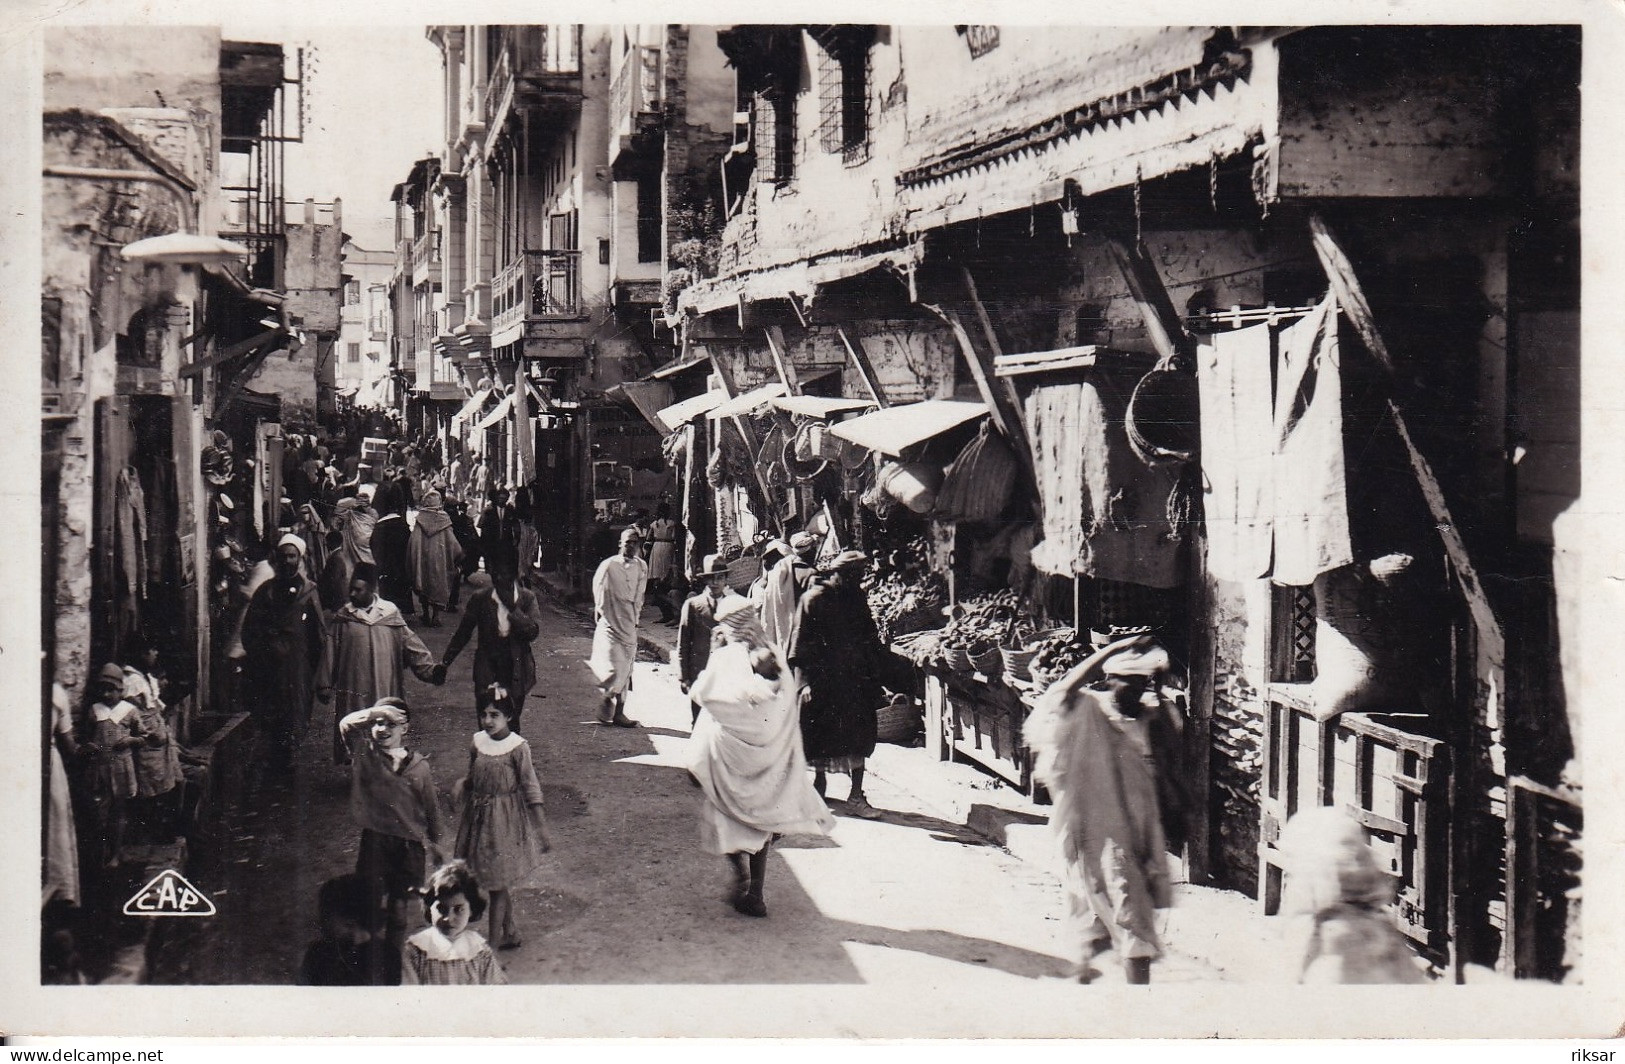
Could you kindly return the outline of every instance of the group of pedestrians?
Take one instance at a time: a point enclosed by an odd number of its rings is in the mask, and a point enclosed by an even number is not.
[[[319,585],[310,577],[305,536],[284,535],[244,620],[245,674],[276,761],[290,760],[304,733],[312,697],[333,705],[333,754],[351,773],[351,813],[361,833],[356,870],[325,884],[319,899],[323,936],[306,955],[302,982],[500,982],[506,979],[493,951],[521,946],[511,893],[533,875],[551,845],[533,755],[521,732],[525,700],[537,681],[532,645],[541,631],[538,605],[520,563],[518,523],[503,491],[494,489],[477,527],[460,531],[439,489],[426,487],[409,524],[407,486],[385,481],[373,501],[346,497],[334,508],[332,548]],[[862,590],[868,558],[857,550],[831,550],[819,561],[825,538],[806,530],[759,544],[760,576],[741,594],[730,585],[731,565],[707,555],[676,615],[678,680],[692,707],[688,770],[699,792],[698,842],[728,862],[727,903],[746,916],[767,916],[765,885],[773,842],[786,835],[830,834],[838,811],[858,818],[879,818],[864,789],[889,662]],[[1114,952],[1129,983],[1145,983],[1162,948],[1156,912],[1173,900],[1167,853],[1182,846],[1187,803],[1180,774],[1180,717],[1164,689],[1175,673],[1166,649],[1147,633],[1120,633],[1046,692],[1025,725],[1037,776],[1050,790],[1080,982],[1093,981],[1099,956]],[[593,574],[593,644],[587,664],[597,684],[599,725],[637,728],[626,712],[644,606],[665,600],[675,578],[676,523],[665,512],[626,529]],[[1360,957],[1331,965],[1336,977],[1404,978],[1403,952],[1367,918],[1384,885],[1361,846],[1292,843],[1304,862],[1337,862],[1331,871],[1304,873],[1288,904],[1302,917],[1296,943],[1306,979],[1329,971],[1327,958],[1361,943]],[[444,815],[429,762],[409,747],[411,711],[404,694],[404,672],[435,685],[474,641],[473,699],[477,720],[465,771],[450,789],[457,822]],[[469,596],[445,653],[436,660],[391,596],[415,600],[425,626],[457,608],[470,553],[490,578]],[[830,774],[850,778],[844,803],[828,800]],[[422,906],[424,926],[408,935],[412,911]],[[488,915],[488,936],[471,928]]]

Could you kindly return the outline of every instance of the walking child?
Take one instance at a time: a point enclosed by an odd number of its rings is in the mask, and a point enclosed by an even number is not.
[[[423,878],[426,852],[437,866],[443,861],[443,821],[430,766],[424,755],[406,749],[410,710],[402,699],[390,697],[369,708],[351,712],[341,720],[338,728],[352,755],[351,813],[361,831],[356,870],[367,882],[374,909],[370,932],[385,931],[390,944],[398,949],[404,936],[409,900]]]
[[[1287,823],[1279,842],[1287,874],[1283,902],[1287,959],[1298,982],[1309,984],[1404,984],[1425,982],[1425,977],[1388,911],[1394,892],[1394,880],[1380,868],[1362,827],[1338,808],[1322,807],[1300,811]]]
[[[90,794],[101,843],[100,859],[106,867],[116,867],[124,840],[128,803],[139,793],[133,751],[145,738],[137,706],[124,698],[125,673],[115,662],[102,666],[95,686],[96,696],[86,722],[87,738],[80,750],[88,758]]]
[[[458,860],[436,869],[422,891],[425,913],[430,925],[410,937],[405,944],[402,961],[402,985],[499,985],[507,983],[507,978],[486,940],[469,925],[480,918],[487,904],[477,880],[465,862]]]
[[[499,687],[493,693],[493,700],[479,711],[482,730],[473,735],[468,775],[453,790],[461,799],[463,811],[455,847],[456,857],[464,859],[490,893],[490,938],[501,949],[517,949],[522,943],[513,919],[511,891],[533,872],[551,846],[543,810],[543,797],[527,741],[511,729],[512,701],[507,691]]]

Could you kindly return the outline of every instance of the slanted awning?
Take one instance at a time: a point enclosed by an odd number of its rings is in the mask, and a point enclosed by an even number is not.
[[[353,398],[359,393],[359,386],[351,386],[338,390],[336,393],[337,396],[345,398]]]
[[[982,402],[952,400],[927,400],[921,402],[882,409],[832,426],[830,430],[834,435],[875,451],[896,456],[913,445],[986,415],[989,408]]]
[[[734,306],[742,299],[748,303],[774,299],[784,299],[793,294],[810,300],[816,296],[818,287],[885,267],[904,269],[917,265],[923,258],[923,242],[885,250],[868,252],[837,252],[813,261],[794,261],[697,282],[682,291],[678,299],[678,311],[706,314]]]
[[[702,368],[709,368],[711,364],[711,356],[707,353],[685,359],[681,359],[661,367],[647,375],[643,380],[665,380],[685,372]]]
[[[781,382],[775,381],[739,395],[710,410],[707,416],[713,419],[745,415],[750,413],[773,399],[788,395],[788,388]]]
[[[802,395],[800,396],[782,396],[771,400],[771,405],[786,412],[814,418],[826,419],[835,414],[871,408],[876,405],[872,400],[844,398],[834,398]]]
[[[477,391],[451,419],[451,423],[454,428],[461,423],[469,420],[477,415],[492,392],[488,386]]]
[[[473,426],[476,430],[484,430],[493,426],[508,416],[513,406],[513,395],[508,395],[489,413]]]
[[[674,430],[726,401],[726,394],[720,390],[712,390],[680,401],[657,412],[658,419],[670,429]]]

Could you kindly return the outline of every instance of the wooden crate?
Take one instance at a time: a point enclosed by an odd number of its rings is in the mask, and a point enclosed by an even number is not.
[[[1282,878],[1278,840],[1287,820],[1298,810],[1319,806],[1339,806],[1366,829],[1379,864],[1396,878],[1395,925],[1433,959],[1442,963],[1448,951],[1448,841],[1449,755],[1448,744],[1432,735],[1426,715],[1395,713],[1347,713],[1324,723],[1313,719],[1305,684],[1275,684],[1270,687],[1264,749],[1264,777],[1260,805],[1260,899],[1267,914],[1278,911]]]
[[[1022,732],[1028,706],[1007,685],[983,683],[973,675],[932,668],[927,671],[925,685],[926,749],[941,761],[958,756],[977,763],[1031,795],[1035,794],[1031,756],[1023,743]]]

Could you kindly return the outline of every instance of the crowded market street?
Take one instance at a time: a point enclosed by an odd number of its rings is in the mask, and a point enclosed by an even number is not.
[[[533,888],[517,892],[516,917],[527,933],[524,946],[500,955],[511,983],[843,984],[994,985],[1064,977],[1070,968],[1062,934],[1064,904],[1058,879],[1045,868],[1048,843],[1040,808],[972,766],[927,764],[924,749],[881,744],[872,763],[869,796],[884,815],[873,822],[842,816],[841,783],[831,788],[838,826],[828,839],[790,837],[777,845],[766,887],[770,918],[751,921],[728,908],[724,862],[696,846],[698,796],[683,768],[690,716],[669,664],[640,659],[627,713],[644,726],[628,731],[594,724],[595,696],[585,667],[591,626],[567,609],[548,603],[536,645],[539,678],[524,719],[553,827],[554,847]],[[314,725],[291,780],[261,777],[229,819],[224,860],[193,880],[220,908],[208,924],[176,933],[152,972],[156,982],[291,984],[306,942],[315,932],[315,888],[355,864],[355,838],[345,822],[349,775],[333,765]],[[466,656],[440,688],[407,680],[415,740],[434,765],[444,791],[459,772],[474,724]],[[1174,927],[1224,920],[1273,935],[1270,923],[1218,892],[1187,887],[1169,918]],[[1212,958],[1197,959],[1174,942],[1158,970],[1159,982],[1226,979]],[[1239,933],[1223,960],[1233,979],[1268,970],[1269,939],[1247,945]],[[438,655],[454,627],[419,631]],[[1211,929],[1190,944],[1208,951]],[[1000,833],[1025,859],[996,844]]]

